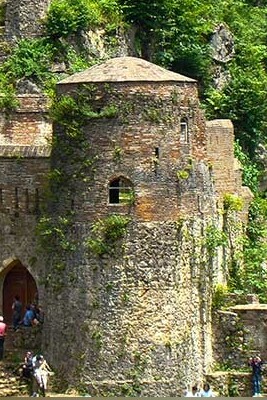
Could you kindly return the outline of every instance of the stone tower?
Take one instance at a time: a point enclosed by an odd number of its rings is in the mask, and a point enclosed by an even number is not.
[[[67,78],[58,84],[58,100],[53,110],[55,122],[53,128],[49,118],[47,100],[39,93],[26,93],[18,95],[19,107],[8,114],[0,112],[0,307],[8,323],[12,320],[12,297],[19,293],[24,305],[39,298],[45,312],[42,340],[42,350],[52,366],[70,383],[97,395],[148,396],[179,396],[186,385],[201,381],[209,370],[213,360],[212,348],[211,291],[214,283],[226,281],[227,249],[221,247],[210,254],[208,233],[211,227],[222,230],[226,215],[223,211],[224,193],[239,195],[248,204],[250,193],[242,186],[240,168],[233,155],[234,131],[230,121],[206,121],[199,105],[196,81],[136,58],[122,57],[113,59]],[[247,208],[234,216],[245,222]]]
[[[44,17],[48,7],[50,0],[7,0],[6,5],[5,33],[6,40],[11,41],[16,41],[20,39],[33,38],[42,35],[41,25],[41,21]]]
[[[48,230],[55,233],[47,247],[43,265],[45,277],[45,300],[47,313],[43,344],[53,365],[58,367],[70,383],[82,385],[91,393],[108,395],[178,396],[188,384],[201,381],[212,363],[211,317],[211,297],[212,285],[218,278],[218,263],[211,258],[207,251],[207,227],[214,223],[220,223],[218,206],[225,190],[236,190],[242,193],[242,187],[227,187],[227,178],[233,182],[240,173],[233,165],[234,157],[224,166],[225,186],[217,185],[221,171],[216,159],[216,152],[220,153],[220,140],[230,143],[224,146],[232,146],[233,132],[231,123],[209,125],[209,130],[199,106],[196,81],[137,58],[123,57],[113,59],[67,78],[58,84],[59,104],[64,98],[60,122],[54,125],[55,145],[50,159],[54,178],[51,183],[52,199],[48,208],[49,221],[54,224]],[[213,175],[211,161],[217,165]],[[213,148],[212,158],[208,152]]]

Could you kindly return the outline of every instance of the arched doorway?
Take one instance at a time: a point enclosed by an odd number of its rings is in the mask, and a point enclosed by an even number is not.
[[[24,312],[26,305],[35,301],[37,296],[37,287],[34,279],[27,269],[18,261],[17,261],[13,267],[8,271],[5,277],[3,285],[3,313],[5,321],[10,324],[12,323],[12,306],[13,300],[15,295],[18,295],[23,305],[23,312]]]

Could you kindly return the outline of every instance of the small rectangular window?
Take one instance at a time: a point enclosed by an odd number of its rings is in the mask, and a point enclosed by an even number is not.
[[[181,122],[181,142],[185,143],[189,143],[188,131],[188,127],[187,122]]]
[[[189,137],[188,126],[188,122],[184,120],[182,120],[180,124],[180,134],[181,134],[180,138],[182,143],[187,143],[185,144],[189,143]]]

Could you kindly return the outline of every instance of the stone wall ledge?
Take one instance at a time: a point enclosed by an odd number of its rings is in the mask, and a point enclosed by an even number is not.
[[[230,306],[230,311],[236,312],[241,311],[263,311],[267,312],[267,304],[253,303],[251,304],[236,305],[231,307]]]
[[[50,157],[51,150],[51,146],[45,145],[40,146],[34,145],[29,146],[11,145],[0,145],[0,157],[3,158],[18,158],[16,159],[23,158],[46,158]]]
[[[246,377],[251,377],[251,372],[238,371],[234,371],[228,370],[230,371],[217,371],[210,373],[206,375],[206,378],[216,378],[225,376],[226,377],[230,377],[228,376],[235,377],[241,377],[239,378]]]

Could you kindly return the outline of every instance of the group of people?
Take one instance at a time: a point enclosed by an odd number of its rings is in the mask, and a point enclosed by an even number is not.
[[[210,387],[209,383],[204,383],[204,384],[202,389],[199,389],[197,385],[192,386],[191,390],[187,390],[185,394],[185,397],[216,397],[214,393],[212,391]]]
[[[26,310],[23,316],[22,313],[22,307],[23,309],[22,303],[20,300],[19,296],[15,296],[14,299],[12,306],[12,310],[13,312],[12,317],[13,329],[16,330],[20,327],[18,326],[24,326],[28,327],[36,325],[41,324],[44,322],[44,313],[42,307],[33,303],[26,306]]]
[[[30,397],[39,397],[39,391],[41,396],[45,397],[48,381],[49,376],[54,374],[53,372],[44,357],[44,356],[39,354],[34,356],[32,352],[28,351],[25,355],[24,362],[22,366],[22,377],[27,380],[28,384],[29,392]]]

